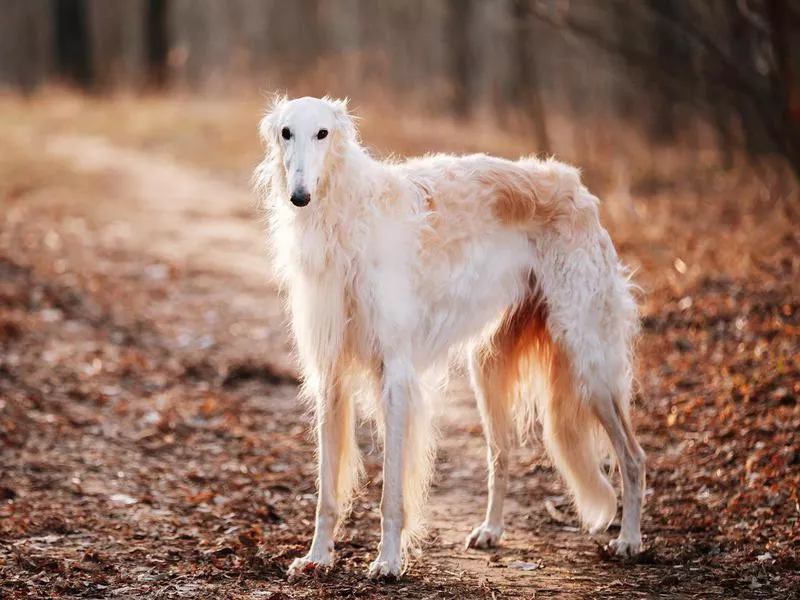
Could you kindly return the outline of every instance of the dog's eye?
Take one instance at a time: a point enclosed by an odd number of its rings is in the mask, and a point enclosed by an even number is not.
[[[328,133],[328,130],[323,128],[319,130],[316,136],[318,140],[321,140],[327,137]]]
[[[282,138],[285,140],[289,140],[292,136],[290,128],[284,127],[281,132]]]

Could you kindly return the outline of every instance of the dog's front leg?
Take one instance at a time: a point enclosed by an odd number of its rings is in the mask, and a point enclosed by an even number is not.
[[[294,560],[289,569],[290,579],[310,570],[331,565],[333,557],[334,541],[334,532],[339,514],[337,498],[337,479],[340,472],[343,447],[347,432],[345,428],[351,427],[348,417],[346,399],[337,394],[333,386],[323,386],[316,399],[316,423],[318,450],[318,496],[315,523],[315,530],[310,550],[304,557]]]
[[[405,520],[403,478],[405,448],[407,441],[407,427],[410,401],[418,386],[416,376],[409,362],[402,361],[384,362],[381,383],[381,403],[384,429],[383,485],[381,503],[381,540],[377,559],[369,567],[368,574],[370,578],[392,577],[400,574],[403,568],[402,535]]]

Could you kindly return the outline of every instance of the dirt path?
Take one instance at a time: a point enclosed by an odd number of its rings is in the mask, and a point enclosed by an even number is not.
[[[431,536],[424,553],[401,582],[384,588],[365,582],[361,574],[376,549],[378,530],[379,455],[365,429],[368,485],[343,528],[338,571],[322,579],[288,585],[283,570],[308,544],[313,526],[313,450],[305,433],[306,415],[297,403],[283,314],[270,276],[253,197],[244,184],[237,185],[162,157],[115,146],[102,139],[74,136],[53,138],[44,147],[49,156],[86,175],[103,177],[104,191],[68,211],[90,223],[99,244],[82,259],[90,270],[109,264],[76,300],[70,291],[42,279],[52,264],[24,269],[12,262],[5,268],[21,294],[39,288],[55,307],[37,311],[36,333],[14,353],[16,365],[43,355],[48,368],[25,377],[10,372],[9,392],[32,403],[30,415],[18,418],[36,434],[14,438],[10,483],[0,491],[22,507],[6,519],[11,550],[0,555],[0,567],[19,565],[7,588],[23,597],[48,597],[44,590],[63,580],[59,594],[90,597],[373,598],[789,597],[798,583],[787,560],[755,559],[759,552],[722,538],[704,523],[716,492],[712,482],[672,480],[688,439],[663,431],[670,404],[653,404],[642,433],[645,449],[655,456],[651,486],[679,490],[680,500],[661,492],[643,526],[649,551],[634,565],[611,561],[598,549],[616,530],[594,540],[578,532],[561,484],[538,447],[522,449],[513,458],[505,544],[494,553],[463,550],[464,536],[481,521],[486,496],[484,447],[478,417],[462,377],[455,376],[450,403],[443,412],[438,471],[430,502]],[[60,514],[37,519],[35,509],[51,502],[55,493]],[[49,357],[59,353],[75,362],[74,370]],[[658,346],[653,346],[650,370],[660,363]],[[52,476],[40,461],[55,460]],[[793,501],[781,490],[775,503]],[[793,455],[785,459],[794,477]],[[796,534],[779,534],[778,539],[796,539]],[[673,317],[669,327],[683,326]]]
[[[120,203],[119,198],[107,198],[108,206],[97,205],[93,207],[100,214],[113,215],[115,219],[125,221],[129,227],[125,241],[132,250],[149,252],[166,260],[205,267],[229,275],[238,275],[246,281],[260,282],[269,292],[269,267],[265,257],[263,236],[254,217],[254,197],[249,191],[232,185],[190,167],[178,165],[165,156],[151,156],[137,150],[125,149],[111,144],[100,138],[72,136],[53,139],[45,147],[46,152],[68,163],[79,172],[111,174],[128,202]]]
[[[284,350],[287,342],[282,333],[282,306],[272,282],[262,227],[256,216],[254,196],[246,188],[235,186],[193,168],[176,164],[169,157],[148,155],[140,151],[118,147],[100,138],[72,136],[52,139],[45,150],[79,172],[112,177],[118,195],[104,195],[101,202],[88,207],[94,218],[106,222],[114,231],[115,241],[128,250],[168,264],[175,264],[186,270],[200,270],[213,276],[224,290],[228,302],[233,302],[240,312],[261,320],[265,329],[275,334],[263,350],[286,371],[292,371],[292,361]]]

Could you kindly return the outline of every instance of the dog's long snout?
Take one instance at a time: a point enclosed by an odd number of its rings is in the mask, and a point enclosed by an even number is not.
[[[298,189],[293,191],[290,198],[292,204],[298,207],[303,207],[309,204],[310,200],[310,193],[303,189]]]

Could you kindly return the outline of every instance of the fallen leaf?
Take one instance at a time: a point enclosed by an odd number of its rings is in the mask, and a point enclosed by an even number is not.
[[[517,561],[508,563],[507,568],[514,569],[526,571],[530,571],[535,570],[539,568],[540,564],[536,562],[528,562]]]

